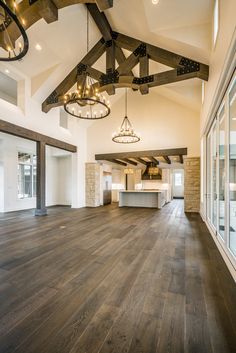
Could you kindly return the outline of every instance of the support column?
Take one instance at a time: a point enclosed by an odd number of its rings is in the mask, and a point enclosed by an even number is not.
[[[38,216],[43,216],[47,215],[47,210],[45,205],[46,193],[46,146],[45,142],[38,141],[37,143],[37,185],[36,190],[37,188],[36,202],[36,206],[35,215]]]
[[[200,157],[186,157],[184,160],[184,187],[185,189],[184,194],[185,212],[199,212],[200,210]]]
[[[100,164],[96,163],[86,163],[86,207],[96,207],[100,206],[100,196],[101,186],[100,188],[101,182],[101,178]]]

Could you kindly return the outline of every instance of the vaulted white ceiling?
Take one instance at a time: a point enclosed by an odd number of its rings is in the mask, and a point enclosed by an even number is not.
[[[211,27],[213,0],[160,0],[158,5],[153,5],[151,0],[114,0],[114,7],[105,12],[113,29],[120,32],[205,63],[209,62],[211,47]],[[36,94],[39,89],[39,99],[46,98],[56,86],[63,80],[66,75],[83,57],[86,53],[86,8],[82,5],[73,5],[59,11],[59,21],[47,25],[42,19],[27,30],[30,43],[29,53],[22,61],[7,65],[32,78],[32,94]],[[201,103],[201,81],[197,79],[155,88],[156,92],[188,106],[195,110],[199,110]],[[90,48],[102,36],[91,18],[90,33]],[[162,71],[166,69],[160,65],[152,63],[151,71]],[[37,42],[42,46],[41,52],[34,49]]]

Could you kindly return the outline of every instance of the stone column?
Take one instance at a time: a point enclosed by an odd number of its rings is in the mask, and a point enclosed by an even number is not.
[[[184,169],[185,171],[184,176],[185,174],[184,181],[184,194],[185,212],[199,212],[200,210],[200,157],[188,157],[184,159]]]
[[[97,163],[86,163],[86,207],[96,207],[100,206],[100,165]]]

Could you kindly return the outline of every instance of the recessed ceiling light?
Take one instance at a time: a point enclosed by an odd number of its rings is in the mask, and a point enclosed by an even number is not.
[[[155,6],[156,5],[159,3],[159,0],[152,0],[152,2]]]
[[[43,50],[42,49],[42,46],[38,43],[35,45],[35,49],[39,51]]]
[[[8,74],[11,72],[7,69],[5,69],[5,73]]]

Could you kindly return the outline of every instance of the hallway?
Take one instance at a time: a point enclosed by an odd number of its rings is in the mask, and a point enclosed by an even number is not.
[[[205,225],[198,214],[185,214],[183,210],[183,200],[174,200],[161,210],[136,208],[119,208],[114,204],[94,209],[72,209],[65,207],[48,208],[48,217],[38,218],[32,216],[33,211],[24,211],[4,214],[0,216],[0,353],[108,353],[112,352],[147,353],[227,353],[235,351],[236,341],[235,323],[236,319],[236,287]]]

